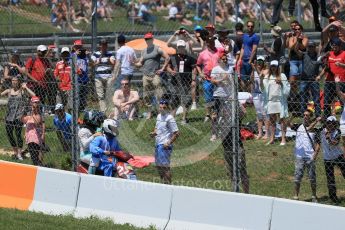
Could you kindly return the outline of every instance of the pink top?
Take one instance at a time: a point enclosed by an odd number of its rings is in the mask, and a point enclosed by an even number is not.
[[[25,136],[26,144],[31,143],[35,143],[39,145],[43,144],[42,143],[42,124],[39,122],[35,121],[33,117],[31,116],[26,120],[25,124],[26,124]]]
[[[216,52],[206,49],[199,54],[197,61],[197,65],[202,66],[203,66],[203,73],[205,74],[206,80],[210,80],[211,79],[210,77],[212,69],[218,64],[218,61],[220,57],[220,54],[224,52],[224,48],[216,48],[217,50]]]

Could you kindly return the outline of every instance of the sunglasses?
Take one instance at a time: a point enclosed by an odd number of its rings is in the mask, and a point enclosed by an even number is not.
[[[248,28],[254,28],[254,25],[247,25]]]
[[[301,31],[301,28],[296,28],[293,30],[297,31]]]

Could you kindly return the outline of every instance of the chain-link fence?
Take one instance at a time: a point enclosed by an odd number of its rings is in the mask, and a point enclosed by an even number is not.
[[[91,160],[96,168],[102,168],[101,174],[117,160],[128,161],[127,151],[134,155],[135,177],[131,166],[123,164],[116,166],[117,176],[142,180],[231,191],[241,191],[256,194],[315,201],[317,195],[321,203],[329,203],[328,196],[338,203],[334,190],[336,183],[338,196],[342,197],[345,190],[341,174],[344,170],[341,109],[343,96],[341,92],[342,84],[336,83],[328,76],[321,76],[316,80],[303,77],[295,81],[287,80],[288,73],[279,75],[272,62],[263,62],[261,67],[256,66],[252,75],[238,75],[237,70],[230,75],[225,67],[212,70],[209,78],[197,73],[195,58],[186,58],[176,62],[177,55],[171,55],[169,62],[159,64],[165,65],[165,70],[151,73],[139,64],[131,74],[115,74],[118,67],[122,73],[127,69],[116,65],[116,56],[113,52],[86,53],[76,41],[72,49],[60,48],[60,59],[54,56],[54,48],[49,49],[44,46],[37,47],[38,54],[20,62],[15,51],[3,57],[2,101],[1,159],[10,160],[87,173],[95,173],[89,166]],[[120,146],[113,142],[107,147],[102,145],[101,125],[102,115],[96,111],[103,111],[106,118],[117,119],[119,123],[109,123],[107,133],[115,133]],[[90,159],[90,153],[103,159],[99,162]],[[107,154],[115,154],[116,158],[109,160]],[[141,55],[137,54],[135,63],[140,62]],[[303,173],[310,177],[301,181]],[[213,94],[209,94],[210,87],[214,87]],[[325,118],[315,120],[323,113]]]

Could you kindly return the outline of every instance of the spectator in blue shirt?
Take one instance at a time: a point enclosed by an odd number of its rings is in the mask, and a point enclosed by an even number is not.
[[[71,125],[72,127],[72,118],[71,114],[65,112],[63,104],[57,104],[55,107],[55,114],[53,122],[56,129],[58,138],[63,148],[63,150],[67,152],[71,151],[72,130]]]
[[[92,154],[92,161],[95,165],[93,170],[88,169],[94,174],[96,167],[104,172],[104,176],[108,176],[109,177],[113,176],[113,172],[116,165],[117,161],[113,153],[116,151],[121,151],[119,144],[116,137],[118,134],[117,126],[118,128],[118,122],[114,120],[110,119],[106,119],[103,123],[103,129],[104,135],[95,137],[93,141],[90,144],[90,151]]]
[[[254,21],[249,20],[247,23],[247,30],[248,32],[243,35],[243,42],[242,47],[240,53],[239,61],[243,63],[241,63],[240,71],[240,81],[242,89],[243,90],[247,92],[250,92],[250,86],[249,82],[252,69],[251,64],[256,58],[257,49],[259,44],[260,38],[259,36],[255,34],[254,29],[255,25]],[[237,65],[240,64],[240,63],[237,63]]]

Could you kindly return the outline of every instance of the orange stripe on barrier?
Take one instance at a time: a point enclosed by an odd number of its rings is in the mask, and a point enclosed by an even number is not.
[[[14,208],[22,210],[28,210],[32,202],[34,195],[35,186],[37,171],[37,167],[3,161],[0,161],[0,207],[7,208]]]

